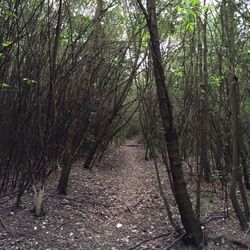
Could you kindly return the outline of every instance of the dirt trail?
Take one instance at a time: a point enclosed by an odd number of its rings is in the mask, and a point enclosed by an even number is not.
[[[105,233],[101,235],[101,240],[104,244],[98,249],[129,249],[133,247],[136,249],[165,249],[154,241],[148,241],[135,247],[137,244],[143,241],[154,237],[166,233],[168,228],[166,214],[161,199],[158,194],[154,171],[152,163],[144,160],[144,148],[135,141],[137,140],[128,140],[125,145],[121,146],[120,148],[109,162],[113,160],[115,162],[112,168],[112,174],[106,177],[109,178],[110,186],[110,191],[107,195],[113,194],[114,200],[115,198],[114,207],[109,210],[113,215],[104,223],[102,228]]]
[[[147,173],[147,167],[149,168],[154,167],[148,164],[146,167],[145,161],[144,163],[141,158],[142,155],[137,152],[142,149],[138,149],[139,145],[137,144],[135,140],[128,140],[126,144],[120,148],[120,154],[124,163],[123,166],[118,173],[114,176],[117,180],[115,181],[119,191],[118,195],[125,206],[129,207],[138,205],[143,199],[143,189],[145,192],[145,181],[148,182],[147,178],[145,178]],[[151,186],[146,188],[151,189]],[[151,170],[150,173],[151,175]],[[152,176],[147,176],[150,177]]]
[[[83,168],[83,161],[77,162],[72,170],[67,196],[60,196],[55,192],[59,177],[59,173],[51,178],[46,187],[45,204],[47,212],[45,216],[38,218],[34,217],[30,211],[32,207],[32,192],[27,192],[23,198],[22,209],[13,209],[13,199],[0,208],[0,249],[21,249],[25,250],[29,249],[56,250],[68,249],[97,250],[115,250],[166,249],[174,240],[173,230],[168,221],[166,212],[161,198],[158,191],[158,185],[155,175],[155,170],[151,161],[144,161],[144,155],[145,151],[142,145],[131,139],[118,149],[111,149],[102,162],[98,162],[91,171]],[[219,197],[213,196],[213,202],[211,202],[210,187],[203,187],[203,195],[202,210],[204,214],[202,219],[207,218],[209,222],[204,226],[207,232],[217,238],[217,242],[211,242],[207,249],[242,249],[227,239],[236,239],[250,244],[248,239],[249,233],[241,232],[232,209],[230,211],[230,219],[224,220],[221,216],[223,212],[223,200]],[[166,179],[165,167],[161,165],[160,169],[165,191],[172,209],[176,208],[169,186]],[[191,198],[194,198],[195,183],[189,183]],[[178,243],[172,249],[192,249]]]
[[[164,249],[162,242],[158,243],[153,238],[162,234],[166,234],[168,230],[172,230],[168,223],[167,216],[160,197],[158,193],[153,164],[144,160],[144,151],[143,146],[138,144],[135,140],[128,140],[126,144],[117,149],[112,150],[112,153],[90,171],[82,168],[83,162],[77,163],[72,172],[67,196],[58,196],[55,191],[57,180],[53,179],[47,187],[46,206],[47,212],[46,216],[39,218],[33,217],[29,210],[32,206],[32,193],[27,193],[23,201],[23,206],[22,210],[1,209],[1,217],[8,228],[0,228],[0,249],[95,249],[151,249]]]

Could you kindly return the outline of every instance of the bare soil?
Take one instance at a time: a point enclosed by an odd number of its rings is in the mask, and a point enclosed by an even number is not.
[[[58,182],[59,173],[51,177],[46,187],[45,201],[46,215],[42,217],[35,217],[30,211],[32,207],[32,191],[27,192],[23,198],[21,209],[13,208],[13,199],[3,203],[0,209],[0,249],[56,249],[115,250],[124,249],[128,250],[151,249],[195,249],[181,242],[169,223],[163,202],[160,196],[153,163],[144,159],[144,147],[135,140],[130,139],[118,149],[112,149],[102,161],[95,165],[92,170],[84,170],[82,161],[77,162],[72,170],[67,196],[58,195],[55,190]],[[210,184],[202,186],[202,222],[209,239],[206,249],[250,249],[250,233],[241,231],[231,207],[229,207],[229,218],[224,218],[225,203],[222,197],[219,186]],[[159,166],[165,193],[177,219],[179,218],[174,200],[168,183],[166,171],[164,166]],[[188,187],[191,194],[191,199],[194,199],[195,181],[189,181]],[[184,165],[184,171],[189,172],[188,167]]]

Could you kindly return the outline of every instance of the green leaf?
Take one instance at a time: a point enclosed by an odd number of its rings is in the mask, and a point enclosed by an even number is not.
[[[87,23],[91,21],[89,16],[84,16],[82,17],[83,21]]]
[[[5,89],[10,87],[10,85],[6,83],[0,83],[0,89]]]
[[[189,0],[189,4],[194,7],[198,6],[200,4],[200,0]]]
[[[203,7],[203,10],[206,11],[210,11],[215,9],[215,7],[210,5],[209,6],[207,5]]]
[[[183,76],[183,72],[181,71],[176,71],[175,74],[176,77],[181,78]]]
[[[150,38],[150,36],[148,32],[144,32],[142,36],[142,42],[147,43],[149,42]]]
[[[219,88],[222,82],[222,80],[223,78],[219,76],[211,76],[209,79],[209,83],[211,87],[215,88]]]
[[[195,26],[195,23],[191,22],[189,22],[187,23],[185,28],[187,29],[185,30],[193,31]]]
[[[32,86],[36,84],[38,83],[36,82],[38,81],[27,78],[23,78],[23,80],[27,85]]]
[[[183,9],[179,4],[177,7],[177,13],[180,13],[178,14],[182,13]]]
[[[12,43],[13,42],[8,40],[2,43],[3,48],[4,47],[9,47]]]
[[[17,17],[17,16],[13,11],[5,10],[5,16],[8,17],[16,19]]]

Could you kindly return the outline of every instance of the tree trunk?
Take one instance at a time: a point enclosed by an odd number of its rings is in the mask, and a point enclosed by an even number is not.
[[[191,239],[194,245],[201,246],[204,240],[204,236],[201,227],[201,223],[195,215],[187,189],[182,168],[177,135],[173,120],[172,108],[168,92],[166,86],[166,82],[164,74],[164,70],[161,57],[160,47],[157,23],[155,0],[147,0],[147,12],[141,2],[138,0],[139,5],[143,11],[147,21],[147,26],[150,34],[151,50],[153,62],[154,73],[159,105],[159,108],[166,141],[170,165],[174,188],[174,194],[179,210],[181,216],[181,220],[188,235]]]
[[[91,80],[92,69],[93,59],[96,50],[98,46],[99,39],[98,35],[98,31],[100,28],[100,23],[102,4],[102,0],[97,0],[97,4],[96,9],[94,20],[95,21],[94,26],[93,37],[90,42],[92,42],[90,47],[90,51],[86,65],[84,79],[83,84],[80,89],[77,97],[75,110],[76,112],[76,117],[74,117],[72,123],[69,128],[68,135],[66,139],[65,151],[63,158],[63,166],[59,182],[57,189],[59,194],[67,194],[67,189],[69,177],[73,161],[73,157],[74,141],[75,136],[79,130],[79,125],[80,127],[82,122],[81,119],[81,114],[82,110],[81,107],[84,101],[88,96],[86,88],[84,85],[88,86]]]
[[[243,175],[244,179],[245,187],[247,190],[250,190],[250,179],[248,171],[249,168],[247,159],[248,155],[248,153],[243,141],[242,150],[241,153],[241,158],[243,169]],[[242,137],[242,142],[243,140],[243,139]]]
[[[247,223],[247,219],[241,208],[237,199],[236,192],[236,186],[238,182],[240,186],[241,193],[242,195],[242,188],[241,169],[239,163],[239,155],[240,151],[239,149],[240,145],[239,138],[239,112],[238,91],[238,83],[236,79],[236,77],[233,81],[232,86],[232,129],[233,151],[233,165],[232,178],[230,190],[230,197],[236,214],[239,220],[241,227],[242,230],[246,230],[248,227]]]
[[[73,161],[72,156],[72,151],[74,134],[68,134],[66,141],[65,150],[62,162],[63,166],[62,167],[62,171],[60,177],[60,178],[57,189],[58,193],[66,195],[67,193],[67,189],[70,172]],[[73,124],[71,125],[72,129],[70,127],[70,132],[74,132],[73,130],[74,126],[73,125],[75,124]]]
[[[230,197],[236,214],[239,220],[242,231],[248,228],[247,222],[248,210],[248,204],[247,202],[243,184],[242,183],[242,172],[240,164],[240,125],[239,127],[240,121],[239,116],[240,116],[239,93],[239,83],[238,79],[236,75],[236,58],[237,54],[235,48],[235,38],[237,27],[234,18],[234,1],[230,0],[224,0],[222,4],[225,12],[225,18],[224,22],[225,26],[225,30],[227,37],[227,42],[229,65],[229,70],[228,74],[231,85],[231,121],[232,143],[233,152],[232,159],[232,178],[230,190]],[[238,201],[236,193],[237,184],[239,184],[241,194],[244,208],[245,211],[242,211],[241,207]]]
[[[203,78],[202,80],[203,84],[201,86],[202,93],[202,97],[201,122],[201,151],[200,166],[203,171],[204,169],[204,178],[208,183],[211,179],[211,172],[210,165],[208,159],[208,123],[209,125],[208,116],[208,108],[209,110],[208,103],[208,71],[207,56],[208,52],[207,43],[207,9],[204,14],[203,35],[203,75],[202,73]],[[206,4],[205,0],[204,2],[204,6]]]

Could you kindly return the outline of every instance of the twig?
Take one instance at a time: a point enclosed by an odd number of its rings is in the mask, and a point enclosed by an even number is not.
[[[15,237],[15,236],[11,230],[7,227],[3,219],[0,217],[0,221],[3,227],[6,231],[7,233],[13,237]]]
[[[134,246],[128,249],[129,250],[134,250],[135,249],[144,243],[147,242],[157,239],[163,237],[168,236],[172,233],[167,233],[159,235],[158,235],[154,237],[144,240],[140,242]]]
[[[250,231],[250,228],[246,231],[245,236],[246,237]]]
[[[249,246],[243,242],[242,242],[238,240],[231,240],[232,243],[244,249],[249,249]]]
[[[44,199],[44,201],[47,201],[48,199],[49,198],[55,194],[55,191],[54,190],[48,194]]]
[[[206,220],[202,221],[202,223],[203,225],[211,221],[211,220],[220,219],[225,219],[228,217],[224,216],[216,216],[208,218]]]
[[[168,246],[165,250],[171,249],[174,245],[182,239],[183,239],[183,237],[187,234],[185,233],[184,233],[181,235]]]
[[[0,202],[0,205],[2,205],[15,198],[17,196],[14,196],[18,193],[16,192],[11,192],[13,193],[9,193],[4,195],[0,197],[1,199],[2,200],[4,201]]]
[[[215,238],[210,238],[212,241],[216,243],[217,242],[222,240],[223,238],[224,240],[224,241],[228,242],[232,244],[236,245],[241,248],[246,249],[250,249],[250,246],[247,244],[239,240],[231,239],[229,239],[229,238],[222,235],[220,236],[219,236]]]
[[[55,194],[51,193],[53,194],[50,195],[60,199],[65,199],[66,201],[66,202],[61,205],[66,205],[75,206],[73,205],[71,204],[73,204],[72,202],[74,202],[75,203],[79,203],[78,207],[79,206],[84,206],[81,204],[86,203],[87,203],[91,205],[101,206],[107,208],[113,207],[113,205],[111,204],[106,204],[101,202],[95,201],[90,201],[91,197],[85,196],[85,200],[81,200],[73,197],[73,198],[62,196]],[[67,201],[73,201],[69,202]],[[76,206],[78,205],[76,204],[75,205]]]
[[[127,211],[131,213],[132,215],[133,213],[129,207],[130,206],[126,206],[126,209],[124,211],[126,212]]]
[[[142,198],[140,199],[139,200],[136,204],[132,205],[133,208],[136,208],[141,202],[142,204],[143,198]]]
[[[239,240],[231,240],[231,241],[233,244],[245,249],[249,249],[249,246],[243,242]]]
[[[62,222],[59,226],[58,224],[57,228],[56,226],[53,231],[56,231],[63,226],[69,222],[67,221]]]

